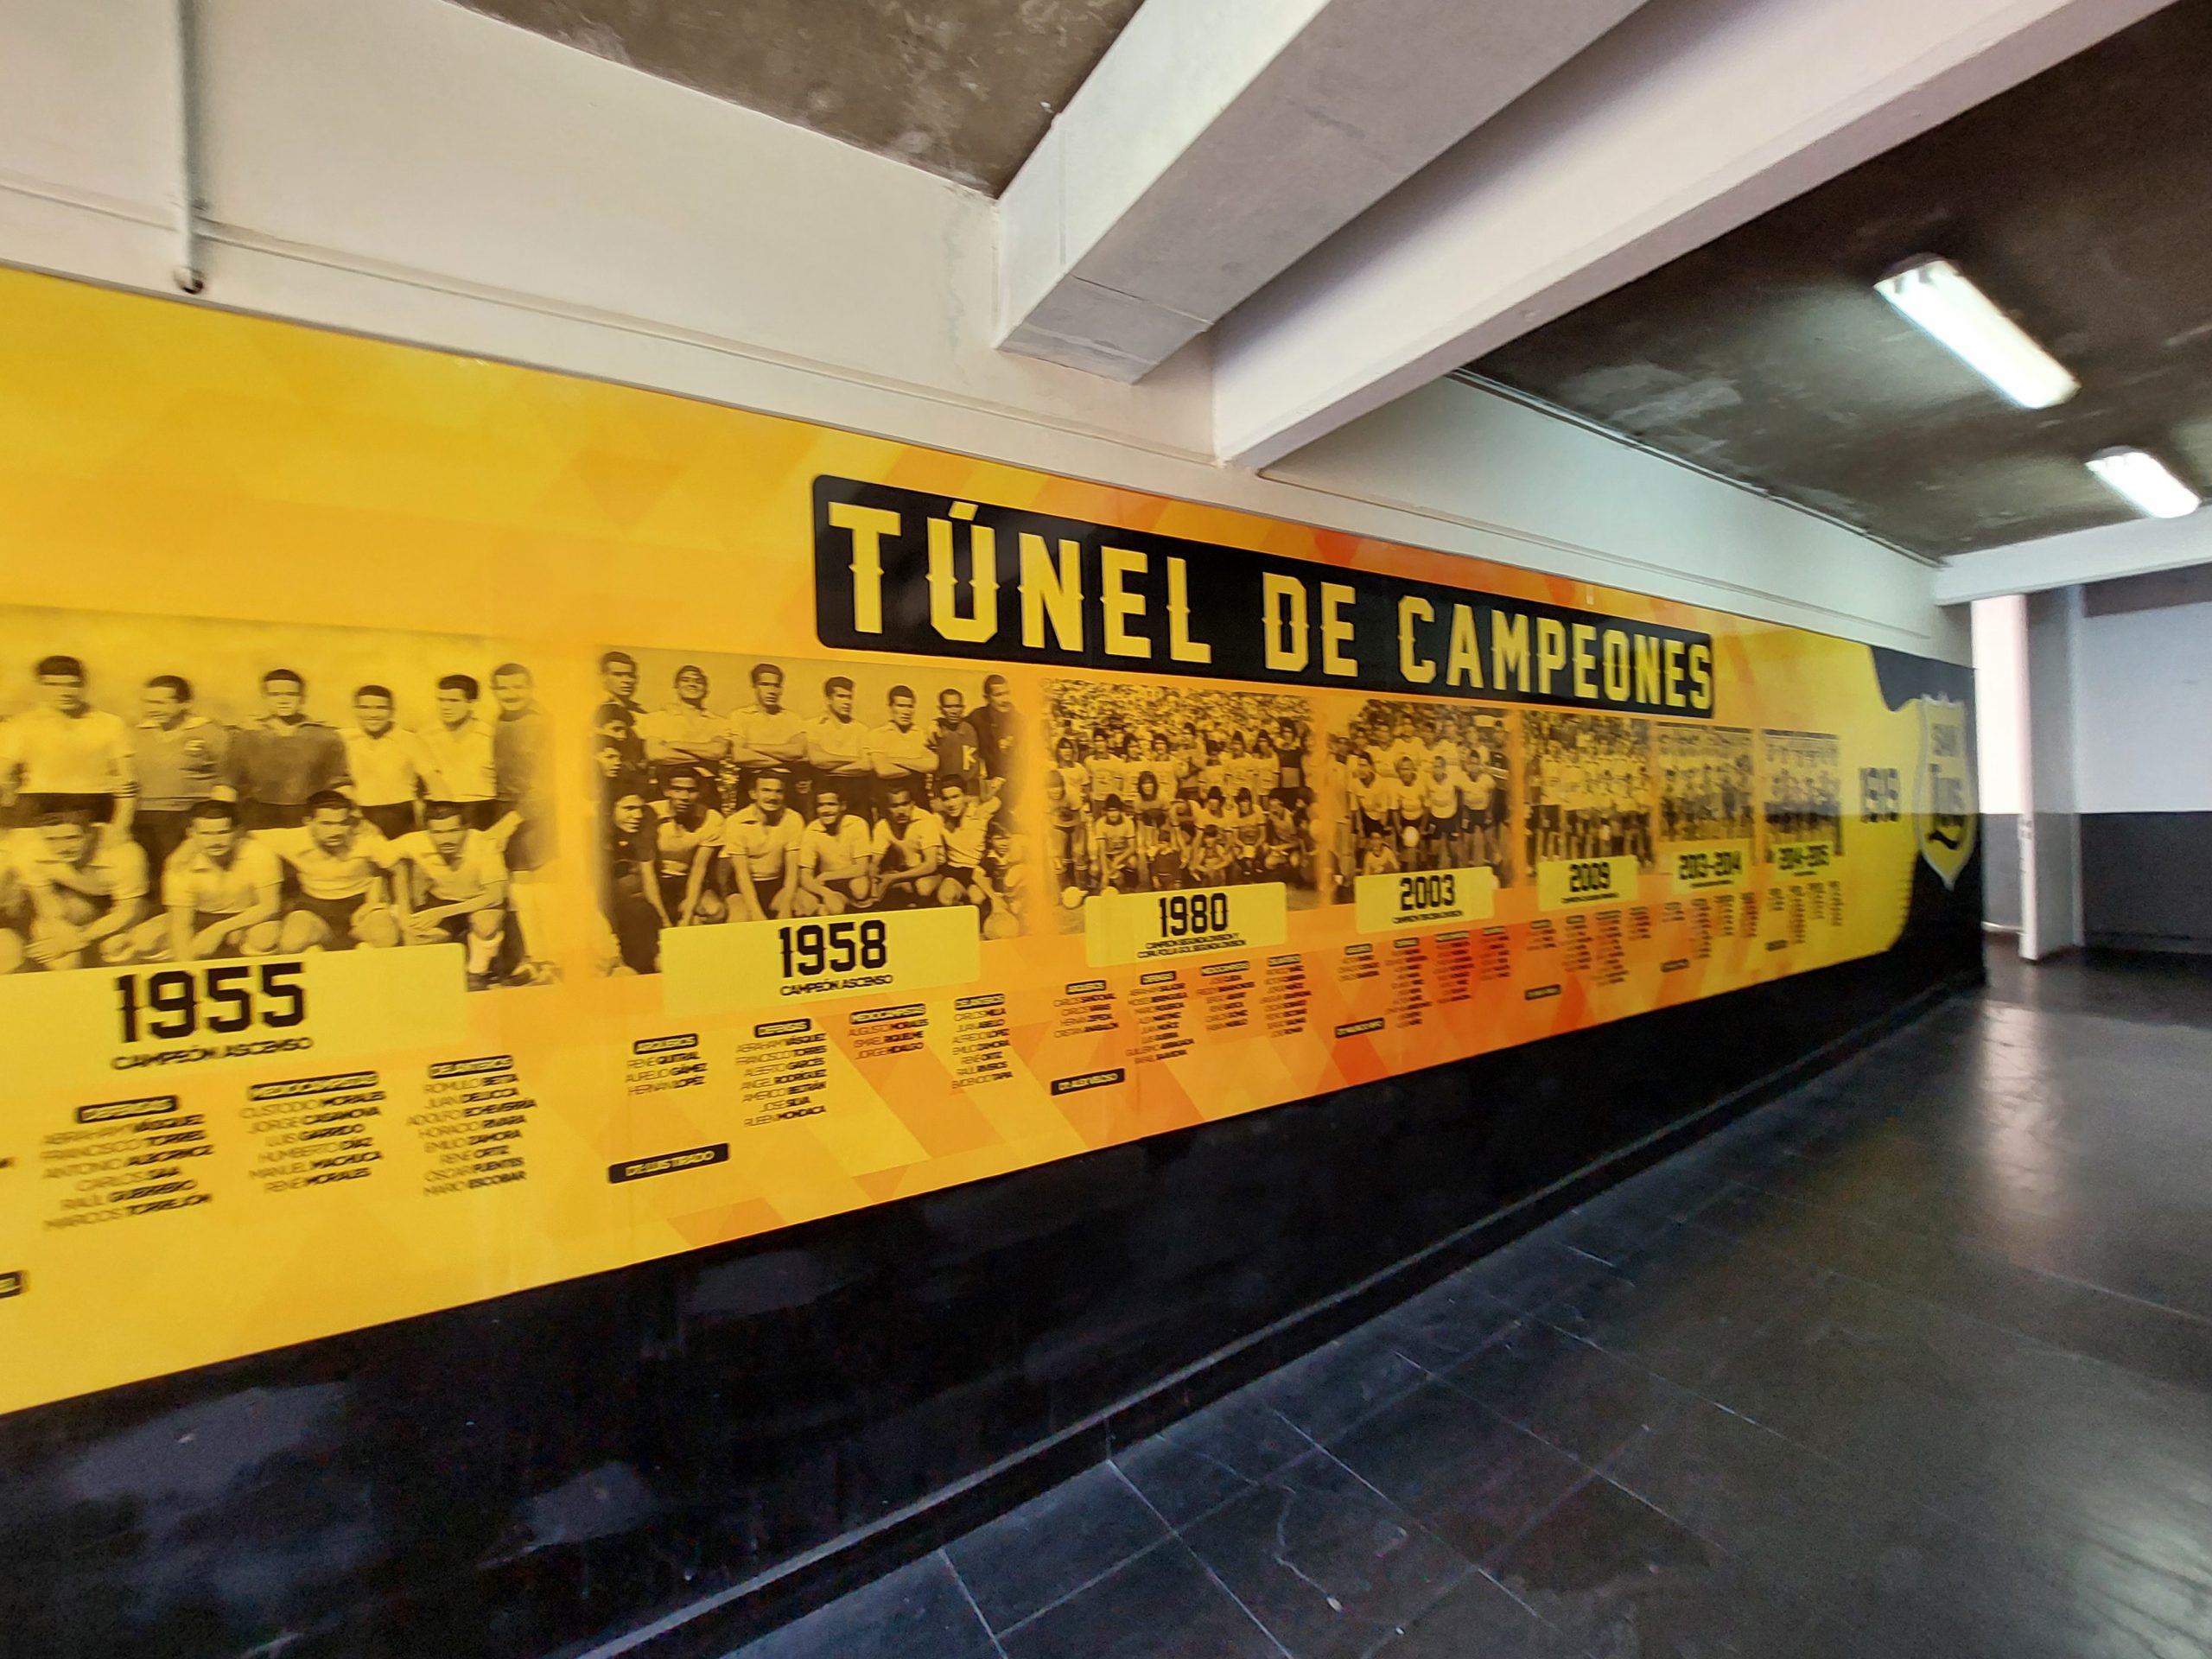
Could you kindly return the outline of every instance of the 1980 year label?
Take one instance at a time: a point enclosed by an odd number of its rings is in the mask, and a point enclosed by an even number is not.
[[[1280,944],[1287,937],[1287,889],[1281,882],[1160,893],[1106,893],[1088,898],[1084,910],[1087,960],[1094,968],[1220,951]]]

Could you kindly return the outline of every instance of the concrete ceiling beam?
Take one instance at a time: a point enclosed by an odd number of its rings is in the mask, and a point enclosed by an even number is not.
[[[1263,467],[1326,432],[1631,280],[2157,11],[2164,0],[1669,0],[1636,13],[1224,321],[1213,337],[1216,454],[1233,465]]]
[[[1145,374],[1644,3],[1644,0],[1280,0],[1238,5],[1217,0],[1147,0],[1006,190],[1000,207],[1000,344],[1007,350],[1128,382]]]
[[[1934,596],[1938,604],[1951,605],[2015,594],[2031,593],[2212,563],[2212,510],[2202,510],[2187,517],[2171,519],[2140,518],[1952,556],[1935,573]]]

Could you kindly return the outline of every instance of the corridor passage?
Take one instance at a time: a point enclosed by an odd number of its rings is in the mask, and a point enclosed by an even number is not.
[[[1995,946],[1989,990],[1955,1001],[1819,1081],[999,1521],[743,1649],[742,1659],[1513,1659],[1519,1656],[1931,1659],[2199,1659],[2212,1649],[2212,970],[2182,961],[2122,957],[2024,969]]]

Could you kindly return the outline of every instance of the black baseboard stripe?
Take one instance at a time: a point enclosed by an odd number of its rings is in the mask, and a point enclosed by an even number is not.
[[[2133,952],[2195,956],[2212,955],[2212,938],[2118,932],[2090,930],[2085,942],[2089,948]]]

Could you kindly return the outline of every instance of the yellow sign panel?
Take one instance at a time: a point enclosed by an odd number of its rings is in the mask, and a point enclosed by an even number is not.
[[[662,942],[665,1007],[672,1017],[690,1018],[754,1007],[784,1006],[794,1008],[855,996],[908,993],[972,982],[981,974],[978,922],[971,907],[836,915],[669,930]]]
[[[736,410],[8,272],[0,275],[0,540],[10,550],[0,658],[0,1412],[789,1227],[1889,950],[1929,899],[1920,860],[1956,881],[1974,846],[1962,671],[1696,607]]]
[[[1687,893],[1744,887],[1750,882],[1752,849],[1750,841],[1723,841],[1675,847],[1669,849],[1666,859],[1675,892]]]
[[[1146,894],[1115,892],[1090,896],[1084,908],[1086,959],[1092,968],[1154,962],[1224,951],[1262,949],[1282,943],[1287,936],[1286,889],[1279,883]]]
[[[1359,931],[1369,932],[1486,919],[1492,914],[1497,876],[1489,866],[1395,874],[1365,874],[1356,878],[1355,900]]]
[[[1637,896],[1640,868],[1637,858],[1629,855],[1548,861],[1537,867],[1538,906],[1547,911],[1627,902]]]
[[[1840,864],[1840,854],[1831,841],[1821,839],[1781,842],[1771,849],[1771,859],[1776,873],[1787,879],[1827,878]]]
[[[278,1064],[308,1065],[388,1049],[397,1032],[422,1045],[457,1041],[467,1033],[462,950],[450,944],[418,950],[365,950],[301,957],[129,965],[75,972],[17,973],[0,977],[0,1030],[46,1035],[46,1039],[12,1044],[11,1069],[16,1086],[35,1090],[174,1086],[179,1077]]]

